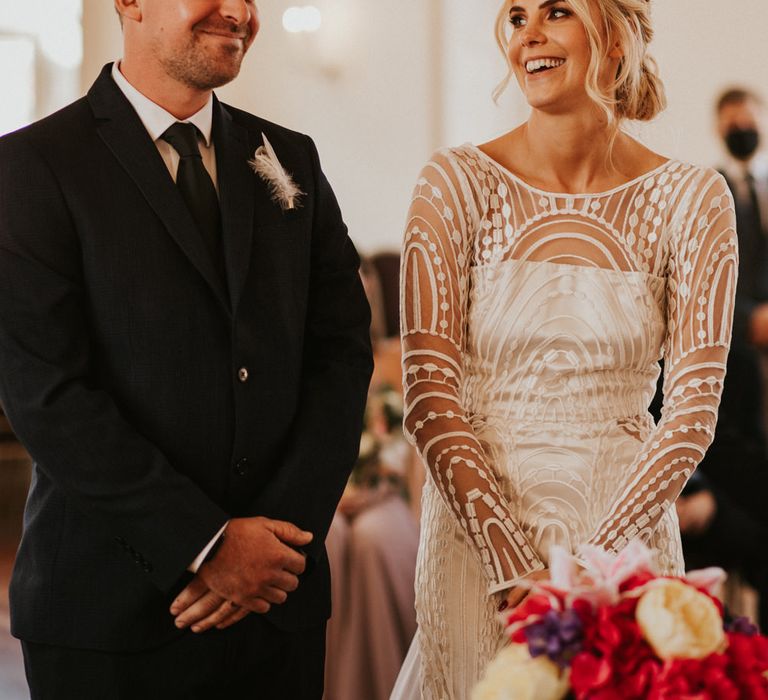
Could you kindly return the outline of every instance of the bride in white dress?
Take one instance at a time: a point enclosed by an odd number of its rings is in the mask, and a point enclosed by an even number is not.
[[[664,105],[663,89],[645,52],[652,33],[646,0],[508,0],[501,11],[496,34],[532,110],[527,123],[489,143],[440,150],[423,169],[415,190],[404,240],[402,316],[407,431],[418,447],[430,475],[422,500],[422,528],[416,585],[419,631],[392,697],[434,700],[464,700],[504,640],[498,618],[499,604],[517,605],[526,592],[517,585],[524,578],[545,577],[549,550],[554,542],[573,550],[588,542],[616,552],[637,536],[654,548],[663,571],[681,574],[683,564],[674,501],[712,440],[730,338],[737,264],[733,205],[724,180],[714,171],[658,156],[618,128],[623,119],[651,120]],[[656,426],[648,412],[663,356],[665,365],[663,418]]]

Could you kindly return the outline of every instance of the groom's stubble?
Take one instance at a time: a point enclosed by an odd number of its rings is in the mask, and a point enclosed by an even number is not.
[[[135,87],[162,106],[168,109],[167,98],[183,113],[198,105],[190,103],[190,93],[176,93],[173,84],[203,96],[212,90],[232,81],[239,73],[243,59],[260,28],[258,8],[254,0],[115,0],[123,21],[124,51],[121,69]]]
[[[248,24],[239,25],[209,20],[194,26],[187,42],[183,44],[170,47],[160,39],[154,40],[152,49],[160,64],[168,75],[181,83],[197,90],[211,90],[231,82],[239,74],[243,59],[252,42],[254,33]],[[214,32],[221,32],[241,37],[240,41],[223,41]]]

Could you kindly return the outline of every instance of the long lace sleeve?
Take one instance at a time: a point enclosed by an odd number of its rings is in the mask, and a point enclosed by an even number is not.
[[[466,346],[466,315],[474,233],[471,222],[474,204],[467,180],[456,163],[443,154],[437,154],[421,173],[410,208],[403,249],[401,311],[403,349],[406,433],[416,445],[444,501],[474,546],[489,582],[490,593],[510,587],[519,579],[544,567],[511,514],[509,507],[462,405],[463,357]]]
[[[618,491],[616,500],[596,530],[591,542],[618,553],[631,538],[649,536],[663,514],[678,497],[685,483],[700,461],[713,438],[731,334],[738,261],[733,203],[724,179],[712,170],[700,171],[699,179],[690,183],[684,204],[671,221],[667,284],[667,335],[664,348],[665,366],[663,389],[664,399],[661,418],[628,470],[624,487]]]

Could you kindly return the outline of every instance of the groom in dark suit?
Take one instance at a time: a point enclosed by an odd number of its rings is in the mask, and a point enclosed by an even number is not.
[[[11,589],[12,630],[22,643],[32,698],[103,699],[118,698],[319,698],[322,694],[324,630],[330,607],[325,535],[356,453],[371,364],[368,308],[358,276],[358,261],[311,139],[217,102],[211,90],[232,80],[259,27],[253,0],[115,0],[124,32],[124,59],[106,67],[85,98],[32,126],[0,139],[0,397],[15,431],[34,459],[33,477]],[[289,176],[257,175],[248,162],[270,145],[267,167]]]

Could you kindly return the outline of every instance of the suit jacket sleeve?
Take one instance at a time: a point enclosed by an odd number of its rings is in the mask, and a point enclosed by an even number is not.
[[[164,590],[170,589],[193,559],[228,518],[193,482],[171,466],[163,454],[125,420],[108,389],[97,384],[93,369],[98,350],[88,320],[88,290],[82,271],[80,241],[55,174],[23,133],[0,140],[0,368],[0,397],[16,434],[35,460],[38,469],[78,508],[97,518],[95,522],[105,528],[140,564],[154,584]]]
[[[312,157],[315,184],[312,240],[310,288],[306,321],[299,406],[284,455],[274,477],[253,504],[253,514],[288,520],[314,534],[313,543],[305,548],[311,559],[317,560],[323,553],[324,541],[339,499],[358,453],[362,420],[372,368],[372,355],[369,332],[370,312],[359,274],[359,258],[347,234],[336,199],[326,178],[322,172],[314,143],[308,139]]]

